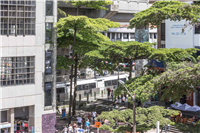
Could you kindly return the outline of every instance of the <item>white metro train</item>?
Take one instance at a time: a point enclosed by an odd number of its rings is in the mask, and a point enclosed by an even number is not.
[[[116,89],[118,84],[118,75],[111,75],[107,76],[101,76],[96,78],[88,79],[79,79],[77,82],[77,91],[83,91],[83,89],[85,93],[91,93],[86,91],[91,91],[93,89],[99,88],[101,92],[102,90],[104,91],[108,88],[110,88],[112,90]],[[62,97],[64,96],[62,95],[68,95],[70,92],[70,82],[66,82],[68,83],[58,83],[56,87],[57,89],[57,96]],[[128,74],[120,74],[119,77],[119,79],[125,82],[127,79],[128,81]],[[74,85],[73,87],[72,92],[74,91]],[[61,98],[57,98],[59,99]]]

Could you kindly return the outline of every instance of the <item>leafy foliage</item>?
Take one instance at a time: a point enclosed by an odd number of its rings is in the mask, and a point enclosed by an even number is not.
[[[153,3],[153,5],[149,8],[147,9],[134,14],[134,19],[133,17],[130,21],[130,28],[143,26],[144,27],[150,24],[152,27],[153,29],[153,26],[159,26],[162,22],[164,20],[169,19],[172,21],[177,21],[184,20],[189,21],[189,24],[194,25],[198,25],[200,17],[200,6],[196,5],[190,5],[186,3],[183,3],[179,1],[157,1]]]
[[[112,1],[110,0],[105,0],[101,1],[97,0],[68,0],[70,1],[67,0],[67,2],[71,3],[74,7],[78,7],[83,6],[98,10],[107,10],[109,9],[105,6],[107,6],[112,4]]]
[[[73,45],[74,37],[74,33],[75,29],[77,33],[76,36],[76,44],[72,49],[77,51],[75,52],[81,56],[82,56],[86,53],[92,50],[94,50],[101,45],[101,43],[108,41],[110,41],[109,38],[100,33],[102,32],[100,31],[106,31],[108,28],[117,27],[119,26],[119,24],[108,20],[106,19],[99,18],[97,19],[92,19],[85,16],[72,16],[70,15],[66,18],[62,18],[58,21],[56,25],[57,29],[57,41],[58,47],[64,48],[69,46],[72,45]],[[63,65],[60,63],[58,63],[58,65]],[[71,65],[71,63],[67,64],[70,65]],[[62,66],[58,66],[59,68]],[[69,62],[64,62],[67,63]]]
[[[154,50],[151,46],[155,44],[153,44],[148,42],[142,43],[135,41],[124,42],[118,41],[114,41],[116,42],[103,43],[105,44],[98,48],[98,49],[87,53],[85,57],[87,58],[83,59],[83,61],[88,63],[87,65],[91,68],[101,72],[104,70],[113,71],[113,70],[117,70],[117,66],[122,62],[127,63],[131,66],[133,61],[140,59],[148,59],[148,58],[155,49]],[[128,73],[132,73],[132,66],[128,71],[130,72]],[[98,69],[98,70],[96,69],[97,67]]]
[[[148,69],[144,72],[144,74],[138,77],[133,78],[128,81],[125,82],[125,84],[129,90],[132,94],[135,93],[136,95],[136,99],[140,99],[142,103],[143,102],[147,101],[151,97],[149,96],[154,96],[159,89],[164,87],[167,88],[163,90],[164,93],[161,100],[163,100],[166,98],[172,98],[172,100],[177,101],[183,95],[189,92],[189,91],[193,91],[193,89],[190,85],[196,86],[198,82],[199,74],[198,75],[199,70],[197,70],[199,64],[195,64],[196,60],[193,56],[193,55],[196,51],[196,49],[184,49],[172,48],[170,49],[154,49],[150,56],[149,55],[149,60],[154,59],[158,60],[159,61],[164,61],[166,68],[164,73],[159,73],[161,72],[157,71],[150,66],[146,65]],[[115,96],[122,94],[126,91],[123,86],[119,86],[114,92]],[[190,61],[189,63],[187,62]]]
[[[175,126],[178,130],[179,128],[179,131],[184,132],[197,133],[199,133],[200,131],[200,122],[198,122],[198,123],[186,125],[182,123],[176,123]]]
[[[178,115],[179,112],[174,110],[164,109],[164,107],[157,106],[153,106],[149,108],[142,108],[140,107],[136,108],[136,131],[139,132],[143,132],[153,128],[156,128],[156,122],[159,121],[160,121],[160,126],[161,128],[168,124],[175,124],[172,122],[167,118],[165,117],[169,116],[173,115],[171,114]],[[133,123],[133,110],[128,109],[121,111],[115,110],[108,112],[102,112],[101,115],[99,115],[97,119],[106,119],[110,122],[109,125],[107,125],[105,124],[100,127],[101,130],[108,130],[112,132],[119,132],[132,131]],[[116,120],[123,123],[123,125],[120,125],[115,128],[115,120]]]

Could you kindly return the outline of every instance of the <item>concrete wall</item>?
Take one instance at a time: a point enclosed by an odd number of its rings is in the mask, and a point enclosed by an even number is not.
[[[32,110],[34,119],[35,132],[41,132],[42,130],[42,115],[44,108],[44,100],[42,84],[42,75],[44,71],[44,54],[45,32],[45,0],[36,0],[36,31],[36,35],[16,36],[1,36],[1,43],[0,47],[1,53],[1,57],[8,57],[29,56],[35,56],[35,84],[25,85],[20,85],[4,87],[1,87],[0,93],[2,94],[0,98],[0,101],[2,101],[2,107],[0,107],[4,109],[9,108],[14,108],[34,105]]]

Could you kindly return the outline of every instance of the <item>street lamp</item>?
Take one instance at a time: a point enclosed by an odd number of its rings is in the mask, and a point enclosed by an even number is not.
[[[135,93],[132,95],[129,91],[125,85],[125,84],[122,80],[118,80],[119,83],[123,85],[131,97],[132,97],[133,101],[133,133],[136,133],[136,129],[135,116]]]

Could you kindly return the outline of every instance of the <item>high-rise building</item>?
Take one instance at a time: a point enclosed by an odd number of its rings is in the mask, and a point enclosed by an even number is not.
[[[56,52],[56,38],[55,33],[56,29],[53,28],[54,23],[57,22],[57,0],[1,0],[0,4],[0,77],[0,126],[1,130],[7,130],[11,133],[14,133],[15,124],[20,128],[18,122],[24,122],[27,130],[33,130],[38,133],[44,133],[55,132],[56,114],[56,109],[55,88],[55,80],[56,72],[55,74]]]

